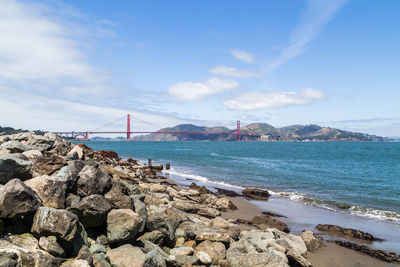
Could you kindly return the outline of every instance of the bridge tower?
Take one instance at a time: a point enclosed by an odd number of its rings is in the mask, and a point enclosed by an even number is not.
[[[240,120],[237,120],[237,141],[240,141]]]
[[[127,136],[126,140],[129,141],[131,140],[130,136],[131,132],[130,127],[130,114],[127,114]]]

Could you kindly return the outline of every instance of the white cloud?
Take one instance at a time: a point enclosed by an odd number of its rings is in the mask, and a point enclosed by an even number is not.
[[[111,122],[120,117],[123,117],[119,121],[102,129],[108,131],[124,131],[126,128],[126,122],[125,115],[129,113],[133,116],[132,120],[133,130],[146,131],[151,130],[151,131],[159,129],[143,122],[144,121],[149,122],[164,127],[189,122],[187,121],[170,116],[156,114],[152,114],[147,112],[122,108],[117,108],[95,105],[60,99],[50,97],[18,90],[11,87],[0,85],[0,118],[1,126],[7,126],[32,130],[37,129],[51,131],[88,131]],[[139,120],[134,119],[139,118]]]
[[[239,87],[239,83],[233,80],[229,79],[222,79],[214,77],[204,81],[200,82],[180,82],[170,86],[168,90],[169,90],[169,94],[173,96],[179,100],[200,100],[208,96],[218,93],[234,89]]]
[[[262,76],[262,74],[256,71],[248,70],[242,70],[231,67],[224,66],[222,65],[218,65],[220,66],[216,66],[211,69],[209,69],[209,72],[215,75],[221,75],[235,77],[241,78],[260,77]]]
[[[107,78],[86,62],[82,49],[87,44],[77,38],[79,34],[81,38],[84,31],[78,29],[77,25],[63,20],[62,16],[56,18],[55,11],[47,6],[30,2],[7,0],[1,0],[0,5],[0,79],[9,83],[23,87],[28,86],[32,89],[41,90],[49,89],[60,93],[67,94],[69,90],[63,90],[63,87],[78,88],[80,93],[86,93],[86,88],[90,94],[93,87],[104,88]],[[105,31],[104,27],[96,25],[96,31]]]
[[[244,62],[249,63],[254,63],[255,61],[254,56],[250,53],[242,50],[232,49],[231,48],[230,52],[233,57]]]
[[[286,62],[304,53],[309,43],[317,37],[324,25],[332,19],[334,15],[348,0],[331,0],[327,1],[315,0],[308,0],[307,8],[303,14],[299,23],[290,34],[289,41],[284,47],[279,57],[275,60],[265,65],[266,72],[269,72],[277,68]]]
[[[301,105],[308,104],[315,100],[320,99],[325,97],[323,92],[314,90],[310,88],[301,90],[300,93],[292,92],[255,92],[247,93],[238,96],[234,99],[228,100],[224,102],[225,107],[231,110],[248,110],[267,109],[271,109],[284,107],[294,105]]]

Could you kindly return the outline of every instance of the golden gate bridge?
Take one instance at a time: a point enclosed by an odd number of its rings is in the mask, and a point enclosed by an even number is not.
[[[131,135],[138,134],[175,134],[198,135],[211,135],[232,136],[236,136],[236,140],[239,141],[242,139],[240,138],[245,136],[250,137],[260,137],[260,135],[249,134],[245,134],[241,133],[240,128],[240,120],[237,120],[237,127],[235,132],[210,132],[172,131],[132,131],[131,126],[131,114],[127,114],[126,119],[126,131],[98,131],[104,128],[121,119],[122,117],[95,129],[88,131],[67,131],[53,132],[58,135],[73,138],[71,139],[89,140],[89,135],[114,134],[122,134],[126,135],[126,140],[129,141],[131,140]],[[140,121],[154,126],[155,125],[136,118],[136,119]],[[163,127],[155,126],[157,127],[161,128]]]

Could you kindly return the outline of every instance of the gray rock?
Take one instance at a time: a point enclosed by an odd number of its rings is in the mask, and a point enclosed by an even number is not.
[[[4,186],[0,188],[0,218],[11,218],[23,216],[32,214],[41,206],[41,201],[38,195],[31,188],[24,184],[21,180],[17,179],[13,179]]]
[[[77,174],[73,174],[72,169],[70,166],[63,166],[58,172],[54,173],[52,177],[56,178],[55,179],[65,183],[67,187],[68,191],[71,191],[74,187],[78,178]]]
[[[111,267],[111,265],[109,261],[109,257],[104,253],[96,253],[94,254],[93,255],[93,265],[96,267]]]
[[[288,267],[289,265],[280,257],[270,252],[262,253],[253,252],[249,253],[233,252],[227,252],[227,260],[228,266],[232,267],[255,266],[261,266]]]
[[[79,172],[79,178],[77,182],[77,194],[83,197],[95,194],[103,194],[108,191],[111,187],[111,179],[107,173],[98,168],[91,166],[86,166]]]
[[[220,210],[221,211],[236,210],[237,208],[230,199],[226,197],[221,197],[223,198],[218,198],[211,204],[216,207],[216,209]]]
[[[78,215],[80,221],[84,226],[85,228],[96,227],[100,226],[105,225],[107,219],[107,215],[109,211],[110,211],[112,207],[110,202],[106,198],[101,195],[92,195],[85,197],[79,202],[75,204],[70,207],[70,211]]]
[[[147,214],[147,210],[145,204],[138,198],[133,198],[134,200],[134,208],[135,212],[139,214],[139,215],[142,219],[142,222],[140,227],[139,230],[140,233],[144,231],[146,223],[147,223],[147,219],[148,215]]]
[[[145,256],[145,260],[143,266],[144,267],[166,267],[166,263],[164,255],[159,251],[159,250],[155,249],[146,254]]]
[[[0,147],[0,148],[9,150],[12,153],[21,153],[30,150],[30,148],[23,144],[17,141],[8,141],[6,142],[1,144]]]
[[[51,207],[54,208],[61,209],[65,208],[66,194],[67,188],[66,183],[58,180],[46,175],[30,179],[24,182],[27,185],[31,188],[38,194],[42,201],[43,206]]]
[[[21,154],[7,154],[9,155],[4,155],[0,157],[0,184],[5,184],[10,180],[14,178],[18,178],[24,180],[31,178],[30,171],[32,167],[32,163],[28,161],[26,157]]]
[[[316,237],[312,231],[306,230],[301,234],[301,237],[305,243],[308,251],[315,251],[322,247],[323,247],[323,241],[322,237],[317,236]]]
[[[205,208],[201,208],[197,213],[199,215],[209,218],[214,218],[221,215],[221,212],[215,209],[208,207],[203,207]]]
[[[92,262],[92,256],[91,252],[89,248],[86,244],[85,244],[80,247],[82,248],[80,248],[77,256],[76,259],[81,259],[87,261],[90,265]]]
[[[248,241],[251,245],[255,247],[257,251],[267,252],[268,250],[267,248],[270,241],[274,240],[275,237],[273,233],[261,231],[253,229],[242,235],[242,239]]]
[[[17,267],[18,265],[18,255],[16,252],[12,251],[3,251],[5,252],[0,251],[0,266],[3,267]]]
[[[48,252],[52,255],[57,257],[61,257],[64,256],[65,252],[63,248],[57,243],[57,238],[54,236],[47,236],[49,237],[41,236],[39,240],[39,244],[40,248]]]
[[[166,211],[166,213],[153,213],[149,214],[147,219],[146,228],[149,232],[150,231],[158,230],[163,233],[166,238],[166,241],[172,244],[174,244],[175,236],[175,231],[177,228],[179,224],[179,218],[173,216],[169,216]]]
[[[75,145],[67,154],[66,156],[69,158],[71,158],[75,160],[82,159],[83,159],[84,155],[83,150],[79,145]]]
[[[105,246],[98,244],[94,244],[90,247],[90,251],[92,254],[103,253],[105,254],[107,251],[105,247]]]
[[[194,250],[193,249],[192,247],[176,247],[172,249],[169,252],[169,254],[175,256],[184,255],[186,256],[192,254]]]
[[[90,267],[90,263],[88,261],[81,259],[72,259],[67,261],[63,263],[62,263],[60,267]]]
[[[207,265],[212,263],[212,260],[209,254],[205,252],[201,251],[197,251],[195,255],[203,264],[207,264]]]
[[[171,255],[166,258],[166,262],[168,263],[168,266],[180,267],[181,266],[190,266],[195,264],[200,261],[199,260],[197,257],[193,256],[184,256],[186,255],[174,256]]]
[[[32,135],[27,139],[26,144],[30,149],[34,150],[38,150],[42,152],[44,152],[48,150],[54,145],[54,141],[48,139],[43,136],[36,135]]]
[[[149,232],[148,232],[139,237],[137,240],[142,242],[143,243],[146,241],[148,241],[155,244],[159,246],[162,246],[164,242],[164,236],[160,231],[156,230],[153,231]]]
[[[27,157],[29,161],[33,162],[37,160],[38,159],[43,157],[43,154],[38,150],[29,150],[22,153],[22,154]]]
[[[291,266],[307,267],[311,267],[312,266],[310,262],[301,255],[295,251],[289,250],[286,254],[287,257]]]
[[[67,210],[57,209],[46,207],[40,207],[36,212],[31,230],[31,232],[39,236],[44,236],[53,235],[65,241],[70,242],[74,240],[76,235],[78,231],[78,216],[71,212]]]
[[[135,210],[134,203],[134,199],[128,195],[124,189],[122,184],[118,181],[113,181],[111,190],[105,194],[105,198],[109,200],[113,205],[114,208],[119,208],[130,209]]]
[[[107,251],[107,255],[109,256],[112,266],[117,267],[142,267],[144,264],[146,256],[145,255],[141,249],[137,247],[133,247],[133,246],[129,244],[126,244],[121,246],[114,249],[111,249]]]
[[[108,241],[106,236],[105,235],[101,235],[97,237],[96,240],[96,244],[102,245],[104,246],[108,246]]]
[[[142,221],[141,217],[136,213],[129,209],[114,209],[109,212],[107,218],[107,238],[110,243],[115,243],[129,240],[134,239],[137,235],[139,231]]]
[[[289,229],[287,225],[284,223],[278,220],[274,219],[269,216],[265,215],[258,215],[254,217],[252,221],[252,224],[255,225],[262,230],[265,230],[269,228],[273,228],[277,229],[286,233],[289,233]]]
[[[81,197],[73,194],[68,194],[66,198],[66,206],[69,207],[70,207],[78,203],[81,199]]]
[[[218,265],[218,264],[220,260],[224,260],[226,257],[226,249],[224,244],[220,242],[212,242],[207,240],[202,242],[195,248],[195,255],[197,255],[197,253],[201,251],[207,253],[210,257],[213,264]]]
[[[292,250],[297,253],[303,255],[307,252],[307,248],[306,245],[301,237],[285,233],[275,229],[273,231],[276,239],[275,242],[280,245],[284,247],[288,250]]]

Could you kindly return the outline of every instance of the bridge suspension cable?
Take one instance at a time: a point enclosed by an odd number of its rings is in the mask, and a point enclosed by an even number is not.
[[[125,114],[124,116],[120,117],[119,118],[112,121],[104,125],[89,131],[89,132],[93,132],[98,131],[98,130],[106,127],[124,118],[125,118]]]

